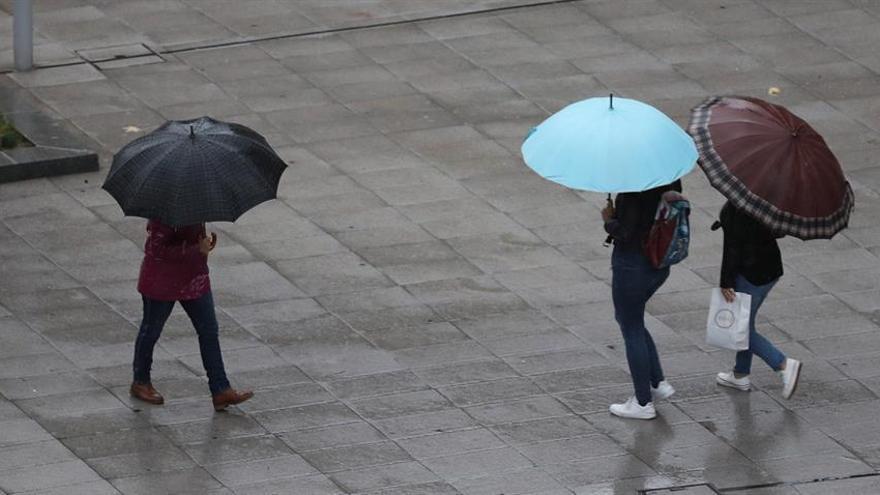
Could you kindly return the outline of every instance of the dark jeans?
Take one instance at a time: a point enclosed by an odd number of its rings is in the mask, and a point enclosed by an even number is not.
[[[774,285],[778,282],[778,278],[764,285],[758,286],[752,284],[740,274],[735,281],[735,291],[750,294],[751,298],[749,328],[749,349],[737,352],[734,371],[739,374],[750,374],[753,355],[757,355],[763,360],[774,370],[780,370],[786,356],[769,341],[758,333],[755,326],[756,314]]]
[[[669,276],[670,268],[655,269],[641,252],[628,252],[615,248],[612,254],[612,294],[615,311],[615,316],[623,335],[628,363],[633,383],[636,398],[641,406],[652,401],[650,388],[658,385],[664,378],[658,354],[653,340],[644,323],[644,315],[647,302]]]
[[[201,358],[208,377],[211,394],[216,394],[230,387],[226,376],[219,343],[218,328],[212,294],[209,292],[195,300],[179,301],[193,324],[198,335]],[[151,383],[150,373],[154,348],[176,301],[160,301],[143,296],[143,318],[135,344],[133,366],[134,382]]]

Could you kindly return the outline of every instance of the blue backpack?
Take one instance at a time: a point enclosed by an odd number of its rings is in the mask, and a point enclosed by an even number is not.
[[[658,204],[654,222],[644,242],[644,252],[653,266],[658,269],[668,267],[681,261],[687,257],[689,244],[690,233],[689,222],[690,204],[688,200],[678,192],[672,191],[666,191],[662,196]]]

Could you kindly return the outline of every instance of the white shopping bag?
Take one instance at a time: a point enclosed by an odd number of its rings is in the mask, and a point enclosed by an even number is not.
[[[749,348],[749,326],[751,295],[737,292],[734,302],[729,303],[724,299],[720,288],[713,288],[709,313],[707,321],[706,344],[716,347],[733,350],[745,350]]]

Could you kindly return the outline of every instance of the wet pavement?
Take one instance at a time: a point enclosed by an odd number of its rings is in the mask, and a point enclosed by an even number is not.
[[[39,107],[61,127],[88,137],[103,158],[100,172],[0,185],[0,493],[389,494],[771,494],[880,493],[880,437],[876,412],[880,404],[880,166],[880,5],[870,0],[633,0],[549,2],[403,0],[264,2],[46,0],[37,7],[38,63],[80,62],[0,77],[0,111]],[[610,93],[649,101],[684,125],[690,108],[710,94],[747,94],[787,105],[825,135],[856,191],[856,209],[849,229],[831,241],[782,240],[786,274],[761,310],[761,332],[806,366],[797,395],[783,401],[778,377],[756,361],[752,393],[718,389],[713,374],[731,367],[733,354],[705,347],[703,334],[710,289],[717,283],[722,238],[708,229],[723,201],[697,170],[683,181],[694,208],[691,254],[650,302],[648,322],[676,396],[658,406],[659,419],[643,423],[610,417],[606,407],[631,395],[622,344],[611,310],[609,258],[599,217],[603,196],[566,190],[532,175],[519,159],[520,140],[531,127],[572,100]],[[263,133],[290,165],[276,200],[256,208],[234,224],[214,224],[220,243],[210,262],[227,369],[234,386],[256,388],[256,398],[226,413],[213,413],[193,329],[177,307],[155,352],[154,382],[168,403],[153,407],[128,398],[131,353],[141,308],[136,286],[146,221],[126,217],[99,187],[115,149],[166,120],[206,114],[246,124]],[[0,11],[0,65],[9,63],[10,17]]]

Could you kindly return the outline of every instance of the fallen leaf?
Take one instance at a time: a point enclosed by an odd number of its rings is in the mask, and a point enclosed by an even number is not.
[[[781,93],[781,89],[777,87],[770,87],[768,90],[768,95],[772,95],[775,96],[780,94]]]
[[[126,133],[135,133],[140,132],[143,130],[142,129],[136,126],[130,125],[128,126],[123,127],[123,131]]]

